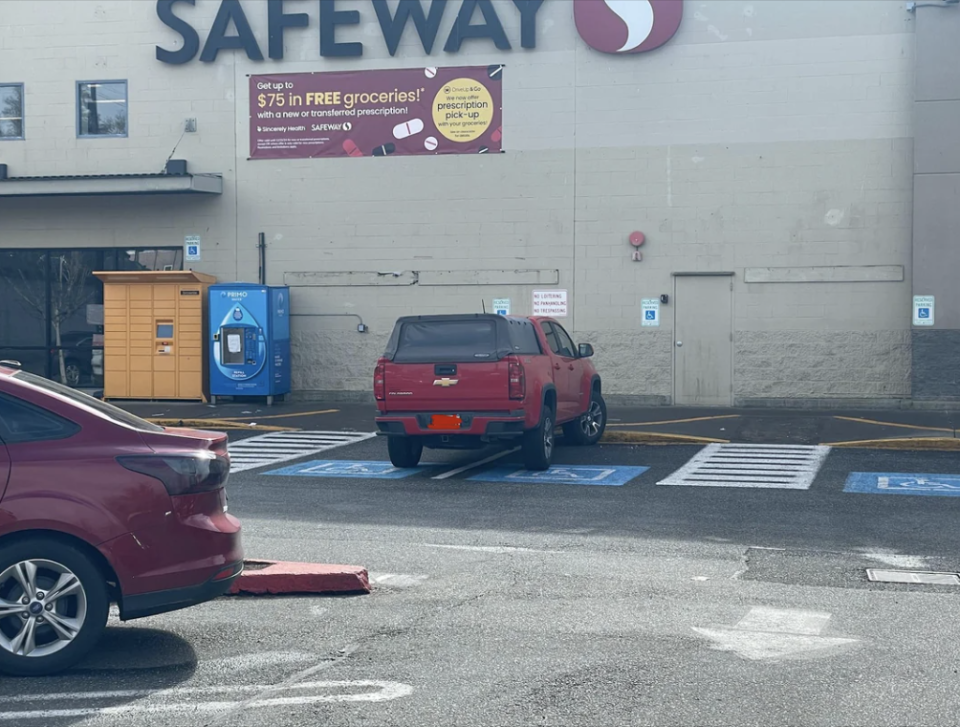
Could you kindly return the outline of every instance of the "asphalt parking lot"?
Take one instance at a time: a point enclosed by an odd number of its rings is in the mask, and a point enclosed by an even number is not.
[[[397,473],[387,464],[385,442],[372,437],[236,473],[229,484],[230,508],[243,522],[250,557],[364,565],[375,586],[369,596],[226,598],[185,611],[111,626],[100,649],[72,672],[41,680],[0,680],[0,724],[88,725],[300,725],[757,724],[951,724],[960,702],[952,688],[959,649],[957,586],[871,583],[866,568],[958,571],[957,499],[950,488],[960,470],[956,453],[829,451],[814,466],[785,464],[787,474],[747,486],[735,477],[717,484],[663,484],[707,452],[702,446],[601,446],[589,449],[559,447],[552,472],[528,478],[515,452],[426,453],[421,469]],[[885,489],[852,491],[856,473],[886,473]],[[263,453],[272,451],[246,432],[232,437]],[[907,482],[889,473],[923,473]]]

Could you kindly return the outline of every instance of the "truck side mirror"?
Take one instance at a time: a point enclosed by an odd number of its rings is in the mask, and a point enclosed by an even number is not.
[[[594,350],[591,344],[579,344],[579,358],[589,358],[594,356]]]

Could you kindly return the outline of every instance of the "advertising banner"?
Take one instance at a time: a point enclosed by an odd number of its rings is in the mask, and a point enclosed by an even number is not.
[[[346,157],[489,153],[502,151],[502,65],[483,67],[460,67],[257,75],[250,77],[250,159],[298,159],[320,157]]]

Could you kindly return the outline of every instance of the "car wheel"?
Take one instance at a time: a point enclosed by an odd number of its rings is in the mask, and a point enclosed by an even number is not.
[[[407,437],[388,437],[388,450],[390,459],[393,466],[402,469],[413,468],[418,465],[422,455],[423,450],[423,446],[422,442],[415,438]]]
[[[77,663],[96,645],[106,625],[110,601],[104,576],[93,562],[80,551],[53,540],[37,538],[0,546],[0,673],[19,676],[39,676],[59,672]]]
[[[596,392],[591,395],[590,405],[587,412],[577,419],[564,425],[564,435],[566,439],[578,445],[584,446],[593,445],[599,442],[605,431],[607,419],[607,411],[605,402],[602,396]]]
[[[66,361],[64,370],[66,379],[65,384],[71,387],[75,387],[80,386],[82,374],[79,364],[73,361]]]
[[[543,412],[540,424],[534,429],[524,433],[522,444],[522,454],[526,469],[536,471],[543,471],[549,469],[551,463],[554,446],[555,424],[553,412],[545,408]]]

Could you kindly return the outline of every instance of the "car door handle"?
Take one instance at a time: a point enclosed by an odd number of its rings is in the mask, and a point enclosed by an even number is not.
[[[561,367],[560,363],[556,363],[555,362],[554,367],[556,370],[560,370],[561,368]]]
[[[568,366],[569,370],[573,371],[575,368],[573,364],[571,364]]]

